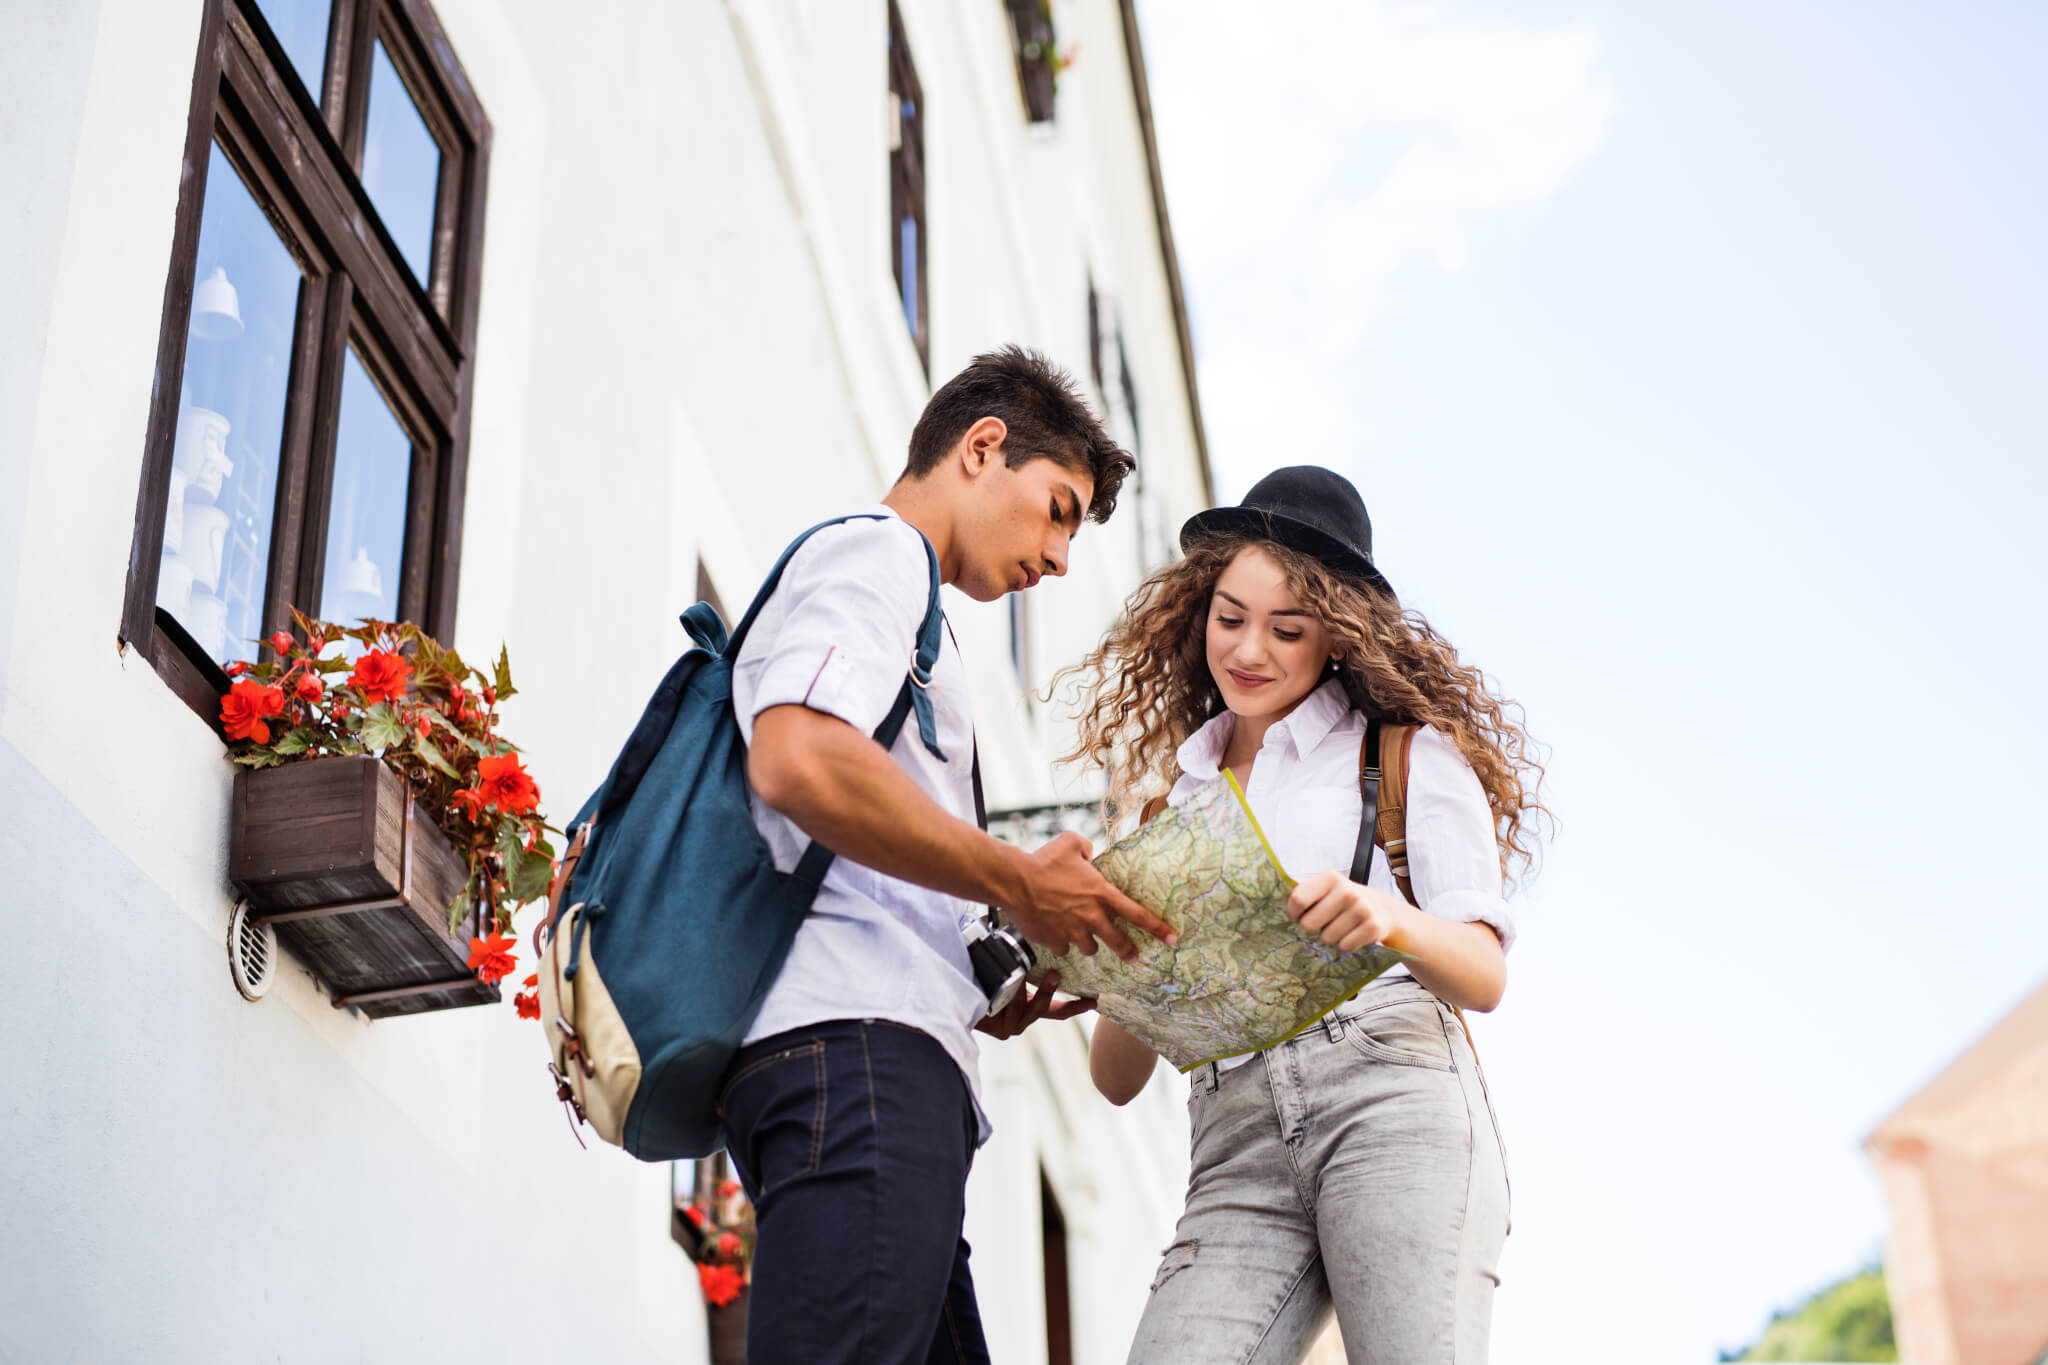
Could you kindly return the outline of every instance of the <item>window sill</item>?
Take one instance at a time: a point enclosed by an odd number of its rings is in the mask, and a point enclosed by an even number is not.
[[[147,639],[141,643],[143,653],[165,684],[199,716],[225,746],[226,738],[220,718],[220,701],[230,688],[230,680],[224,671],[210,660],[174,617],[158,607]]]

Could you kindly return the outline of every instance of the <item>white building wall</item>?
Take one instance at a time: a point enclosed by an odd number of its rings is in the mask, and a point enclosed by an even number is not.
[[[12,962],[10,1082],[0,1103],[0,1360],[71,1362],[409,1359],[702,1360],[705,1339],[694,1277],[667,1233],[668,1173],[606,1149],[578,1151],[549,1096],[539,1038],[505,1006],[371,1024],[336,1010],[295,968],[256,1006],[236,996],[225,968],[227,798],[232,774],[218,742],[136,653],[116,647],[200,16],[194,0],[72,0],[11,9],[0,55],[0,249],[0,772],[0,896]],[[580,804],[675,652],[700,555],[734,611],[793,532],[886,491],[928,387],[901,319],[887,253],[885,6],[881,0],[699,0],[661,5],[438,0],[436,10],[494,125],[457,647],[477,658],[508,642],[523,694],[506,712],[557,819]],[[1080,44],[1051,130],[1025,126],[999,0],[903,0],[904,21],[927,97],[933,377],[1006,340],[1044,346],[1087,382],[1086,280],[1123,328],[1139,395],[1154,554],[1203,494],[1197,444],[1115,0],[1058,0],[1061,44]],[[984,1049],[984,1079],[998,1135],[977,1161],[968,1222],[997,1360],[1043,1359],[1037,1172],[1047,1171],[1068,1219],[1077,1360],[1120,1360],[1185,1181],[1184,1084],[1168,1075],[1126,1110],[1109,1109],[1089,1089],[1079,1024]],[[1021,694],[1094,641],[1138,573],[1133,492],[1116,521],[1078,539],[1072,576],[1033,592],[1030,679],[1011,670],[1007,611],[948,598],[974,677],[992,803],[1045,801],[1058,726]]]

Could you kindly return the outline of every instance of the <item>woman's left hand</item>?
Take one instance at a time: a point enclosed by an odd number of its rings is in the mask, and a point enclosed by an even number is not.
[[[1402,899],[1357,884],[1339,872],[1316,873],[1298,884],[1288,899],[1287,912],[1309,934],[1341,952],[1353,952],[1375,943],[1382,943],[1402,929],[1412,908]]]

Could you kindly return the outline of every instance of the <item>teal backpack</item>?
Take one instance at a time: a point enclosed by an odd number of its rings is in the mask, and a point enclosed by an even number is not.
[[[558,1097],[605,1140],[648,1162],[705,1156],[723,1145],[716,1105],[720,1080],[780,970],[835,854],[813,842],[790,874],[778,873],[750,813],[745,747],[732,706],[732,669],[747,635],[797,549],[823,528],[877,513],[832,519],[806,531],[783,553],[730,638],[716,609],[700,601],[681,616],[694,645],[670,668],[604,781],[575,817],[540,935],[540,999]],[[888,750],[914,713],[924,746],[941,759],[928,687],[940,647],[939,569],[927,540],[930,591],[915,653],[895,703],[872,737]]]

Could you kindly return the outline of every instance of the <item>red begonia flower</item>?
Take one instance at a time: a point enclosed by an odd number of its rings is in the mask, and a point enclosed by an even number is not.
[[[284,696],[278,688],[247,679],[234,683],[222,701],[221,718],[226,736],[231,739],[252,739],[261,744],[267,744],[270,739],[270,730],[265,718],[278,715],[284,708]]]
[[[738,1195],[741,1191],[741,1186],[738,1181],[726,1180],[719,1183],[716,1187],[716,1196],[721,1199],[730,1199]]]
[[[310,703],[319,701],[324,693],[324,686],[318,675],[308,672],[300,676],[295,685],[295,693],[301,700]]]
[[[698,1268],[702,1290],[707,1301],[714,1306],[725,1306],[737,1299],[744,1286],[744,1277],[738,1267],[729,1265],[700,1265]]]
[[[245,661],[237,660],[226,664],[224,671],[229,678],[237,678],[247,672],[249,666]]]
[[[281,657],[288,655],[292,651],[295,641],[291,634],[285,631],[279,630],[269,637],[267,642],[272,650]]]
[[[703,1208],[693,1204],[685,1207],[684,1212],[686,1217],[696,1226],[701,1228],[705,1225],[706,1215]]]
[[[538,993],[522,993],[515,994],[514,1003],[519,1018],[539,1020],[541,1016],[541,1009]]]
[[[350,683],[360,689],[369,703],[400,700],[406,692],[410,673],[410,665],[402,656],[385,650],[371,650],[358,659],[350,678]]]
[[[484,794],[476,788],[466,788],[455,791],[450,798],[451,807],[458,809],[472,822],[481,823],[486,802]]]
[[[741,1249],[741,1242],[737,1234],[730,1232],[724,1232],[716,1240],[717,1253],[726,1257],[734,1257],[738,1255]]]
[[[522,814],[534,810],[538,799],[538,787],[523,768],[516,753],[480,758],[478,787],[483,792],[487,803],[513,814]]]
[[[494,929],[488,939],[477,937],[471,939],[468,964],[486,984],[495,984],[516,967],[516,955],[511,951],[515,941]]]
[[[537,972],[528,976],[523,983],[526,988],[531,989],[537,988],[540,979]]]

